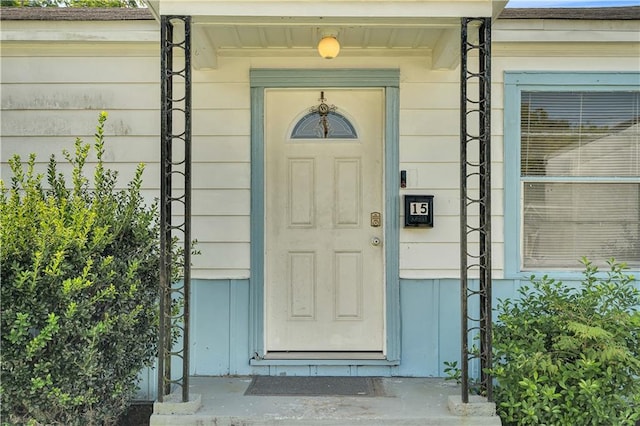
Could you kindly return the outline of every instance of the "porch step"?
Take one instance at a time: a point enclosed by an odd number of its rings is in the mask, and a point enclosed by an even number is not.
[[[304,418],[296,419],[261,419],[242,417],[196,416],[191,419],[163,418],[168,416],[152,416],[150,426],[161,425],[181,426],[185,425],[210,426],[397,426],[492,426],[501,425],[499,418],[492,420],[482,417],[474,417],[454,418],[447,417],[413,418],[359,419],[325,419],[321,418],[313,419]]]
[[[454,415],[447,405],[459,397],[460,388],[439,378],[383,378],[383,384],[387,397],[327,397],[309,396],[303,397],[281,396],[245,396],[244,392],[251,382],[251,377],[192,377],[190,392],[200,398],[201,406],[194,414],[164,414],[182,411],[156,406],[150,422],[151,426],[213,425],[218,426],[285,426],[302,425],[351,426],[424,425],[453,426],[499,426],[501,422],[491,409],[482,416],[483,410],[472,409],[465,415]]]

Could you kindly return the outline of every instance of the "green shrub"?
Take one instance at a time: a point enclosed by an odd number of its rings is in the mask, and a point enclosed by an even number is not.
[[[96,425],[113,424],[135,395],[138,373],[143,367],[151,364],[156,353],[159,252],[157,208],[146,205],[141,195],[143,165],[139,165],[133,179],[124,190],[117,190],[117,173],[104,167],[104,124],[108,115],[100,113],[95,139],[96,166],[91,185],[83,170],[91,147],[77,139],[74,154],[63,152],[73,169],[70,186],[59,171],[54,156],[49,163],[46,186],[35,170],[35,154],[24,165],[16,155],[9,162],[13,175],[10,189],[1,182],[0,198],[1,319],[2,334],[1,371],[2,417],[5,422],[24,424]]]
[[[531,287],[523,286],[519,291],[521,298],[517,300],[500,300],[498,308],[498,320],[494,326],[494,376],[497,380],[495,394],[497,409],[505,425],[634,425],[640,416],[640,293],[633,283],[633,277],[625,273],[625,266],[609,261],[610,269],[603,278],[592,264],[584,259],[585,271],[581,286],[572,288],[545,276],[541,279],[532,278]]]

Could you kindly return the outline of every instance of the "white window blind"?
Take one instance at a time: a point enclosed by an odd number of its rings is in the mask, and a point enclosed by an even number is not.
[[[583,255],[601,266],[611,257],[635,267],[640,267],[640,92],[522,92],[521,103],[521,182],[523,207],[521,227],[522,233],[522,269],[577,269],[579,260]]]

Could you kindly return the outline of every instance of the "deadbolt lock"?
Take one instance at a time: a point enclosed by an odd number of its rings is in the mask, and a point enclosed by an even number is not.
[[[371,227],[380,227],[381,225],[381,213],[379,212],[372,212],[370,215],[370,221]]]

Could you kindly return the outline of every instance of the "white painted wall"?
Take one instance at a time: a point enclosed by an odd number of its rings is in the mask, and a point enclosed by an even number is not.
[[[351,57],[345,55],[331,61],[310,57],[220,57],[217,70],[193,71],[193,102],[193,232],[202,255],[194,257],[194,278],[249,278],[250,150],[250,127],[249,68],[399,68],[401,77],[400,104],[400,170],[407,170],[408,184],[401,194],[423,193],[435,195],[435,227],[431,229],[400,229],[400,265],[402,278],[445,278],[458,276],[459,208],[459,113],[459,71],[431,70],[429,59],[404,57]],[[0,158],[3,180],[9,176],[6,161],[15,152],[26,158],[29,152],[37,152],[40,165],[44,168],[50,154],[72,148],[76,136],[91,142],[99,110],[109,111],[106,159],[121,171],[121,185],[125,186],[138,162],[146,162],[145,193],[149,200],[159,195],[160,72],[159,45],[149,34],[159,30],[154,21],[96,22],[90,25],[101,34],[119,34],[113,39],[50,42],[39,32],[38,39],[27,42],[17,41],[31,32],[34,24],[15,21],[3,26],[1,74],[1,120]],[[554,23],[558,29],[550,41],[544,31],[549,25],[516,20],[497,23],[494,31],[492,119],[493,142],[492,153],[494,271],[497,277],[502,276],[503,260],[503,73],[507,70],[583,71],[596,70],[638,71],[638,43],[601,43],[590,40],[583,46],[573,32]],[[596,24],[608,37],[627,39],[635,24],[614,28]],[[59,40],[58,30],[77,35],[69,22],[47,23],[52,39]],[[134,32],[145,29],[141,42],[132,41]],[[580,30],[587,34],[594,29],[587,26]],[[572,40],[570,44],[558,43],[565,38]]]

